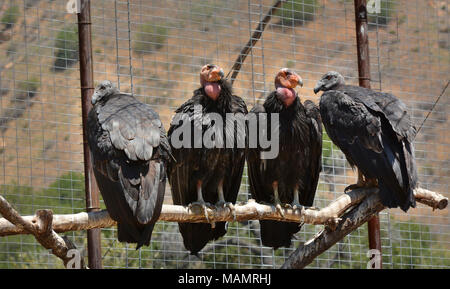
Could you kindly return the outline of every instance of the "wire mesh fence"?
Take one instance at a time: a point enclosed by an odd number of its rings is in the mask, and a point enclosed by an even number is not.
[[[23,215],[33,214],[36,209],[48,208],[59,214],[85,211],[84,192],[81,112],[78,58],[77,18],[66,11],[67,0],[0,1],[0,127],[1,135],[0,158],[0,193]],[[116,83],[121,91],[132,93],[158,111],[167,130],[175,109],[190,97],[199,84],[198,74],[201,66],[207,63],[217,63],[227,72],[259,22],[272,5],[273,0],[196,0],[182,1],[128,0],[91,0],[92,30],[95,82],[108,79]],[[280,67],[291,67],[302,77],[305,85],[299,91],[302,101],[309,99],[318,102],[318,96],[313,93],[314,84],[325,71],[335,70],[344,75],[349,84],[358,84],[354,12],[353,0],[288,0],[282,5],[251,52],[234,84],[234,92],[245,100],[249,108],[262,100],[273,88],[273,78]],[[372,89],[394,93],[406,103],[416,125],[420,125],[448,80],[450,72],[450,30],[448,1],[394,0],[381,0],[376,3],[380,9],[369,14],[369,36]],[[158,222],[153,233],[151,246],[137,250],[116,240],[116,228],[102,229],[102,251],[104,268],[278,268],[299,244],[310,239],[320,230],[320,226],[304,225],[290,248],[274,250],[260,245],[258,221],[230,222],[226,236],[207,245],[198,256],[192,256],[185,250],[176,223]],[[450,268],[450,231],[448,210],[431,212],[431,208],[419,205],[405,213],[397,209],[385,210],[380,216],[384,268]],[[439,192],[448,197],[449,173],[448,90],[436,106],[415,141],[420,183],[422,187]],[[324,136],[321,177],[314,205],[322,208],[342,193],[345,187],[357,179],[340,150]],[[37,243],[31,235],[0,237],[0,268],[49,268],[62,267],[61,262]],[[362,226],[316,259],[309,268],[366,268],[368,247],[367,228]],[[84,253],[86,244],[85,232],[65,233]],[[246,201],[249,197],[248,181],[245,170],[238,201]],[[165,204],[171,204],[170,186],[166,188]]]

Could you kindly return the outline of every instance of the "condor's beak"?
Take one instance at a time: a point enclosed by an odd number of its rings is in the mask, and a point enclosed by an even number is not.
[[[296,74],[297,78],[297,85],[300,85],[298,86],[303,87],[303,82],[301,77],[297,75]]]
[[[298,85],[303,86],[303,82],[300,76],[294,73],[293,73],[286,76],[281,76],[279,79],[280,82],[283,87],[290,88],[294,88]]]
[[[222,69],[220,67],[216,66],[209,72],[207,81],[210,82],[216,82],[220,80],[224,77],[224,73]]]
[[[97,101],[98,97],[98,93],[96,92],[95,91],[91,97],[91,104],[94,105]]]
[[[323,85],[323,84],[322,80],[319,80],[316,84],[316,86],[314,88],[314,93],[317,94],[321,89],[322,91]]]

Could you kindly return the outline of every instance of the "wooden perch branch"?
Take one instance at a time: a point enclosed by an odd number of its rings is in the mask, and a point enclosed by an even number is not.
[[[286,269],[301,269],[310,264],[313,260],[360,226],[367,222],[373,215],[382,211],[385,207],[383,206],[377,193],[378,189],[365,189],[373,192],[357,206],[341,217],[341,219],[334,230],[326,227],[310,240],[305,243],[295,250],[284,263],[281,268]],[[439,194],[422,188],[418,188],[414,192],[415,197],[418,202],[431,206],[433,210],[437,208],[442,210],[448,206],[448,199]]]
[[[61,237],[52,229],[53,225],[53,212],[50,210],[40,210],[36,211],[36,216],[24,218],[0,195],[0,212],[10,223],[15,225],[15,227],[20,229],[29,234],[34,235],[37,241],[46,249],[51,249],[53,254],[60,258],[64,263],[65,267],[72,257],[67,254],[69,250],[76,247],[67,239]]]
[[[274,207],[257,203],[251,199],[247,203],[234,205],[234,213],[228,208],[207,209],[208,220],[202,211],[198,212],[187,207],[171,205],[163,205],[159,221],[182,222],[209,222],[255,220],[274,220],[294,222],[302,222],[310,224],[323,224],[327,226],[312,239],[299,247],[288,259],[282,268],[303,268],[310,263],[317,256],[325,251],[368,220],[374,214],[384,209],[377,193],[377,188],[370,189],[359,189],[351,191],[342,195],[326,207],[320,210],[312,208],[301,208],[301,210],[294,210],[290,208],[282,208],[283,216]],[[60,237],[57,232],[75,231],[110,227],[116,225],[106,210],[96,212],[61,215],[53,215],[52,210],[37,210],[35,216],[27,216],[23,217],[0,195],[0,213],[5,218],[0,218],[0,236],[4,236],[20,234],[32,234],[40,244],[47,249],[51,249],[53,254],[60,258],[66,267],[72,256],[68,256],[69,250],[75,248],[69,239]],[[417,201],[430,206],[434,209],[445,209],[448,205],[448,199],[437,193],[419,188],[414,192]],[[352,207],[354,208],[347,212]]]
[[[300,210],[295,210],[288,208],[282,208],[283,216],[272,206],[257,203],[253,200],[249,200],[247,203],[234,206],[234,214],[227,208],[207,209],[208,220],[203,212],[189,209],[188,207],[173,205],[163,205],[159,220],[171,222],[186,222],[199,223],[229,221],[260,220],[274,220],[296,222],[302,222],[310,224],[336,224],[339,220],[338,216],[342,214],[350,207],[360,202],[366,197],[369,191],[355,190],[342,195],[327,207],[321,210],[310,208],[303,208]],[[115,226],[116,222],[112,220],[106,210],[88,213],[84,212],[75,214],[57,215],[53,215],[53,230],[58,233],[72,231],[86,230],[96,228],[103,228]],[[30,234],[30,232],[21,226],[16,226],[14,222],[9,222],[8,218],[0,218],[0,236],[14,235],[19,234]],[[21,217],[26,222],[32,222],[34,216]]]
[[[184,222],[201,223],[210,222],[233,221],[256,220],[273,220],[293,222],[302,222],[310,224],[326,224],[337,223],[339,219],[338,216],[345,212],[348,208],[362,201],[366,196],[368,192],[355,190],[341,196],[326,208],[319,210],[312,208],[303,208],[300,210],[294,210],[290,208],[282,208],[283,217],[275,208],[276,207],[258,203],[251,199],[246,203],[234,206],[234,213],[227,208],[207,209],[208,221],[204,213],[191,210],[187,207],[170,205],[164,205],[161,213],[160,220],[175,222]]]
[[[421,188],[419,188],[414,191],[414,195],[416,199],[416,201],[422,203],[431,207],[434,209],[438,209],[442,210],[446,208],[448,205],[448,198],[445,197],[438,193]]]
[[[326,224],[332,229],[338,225],[341,219],[338,217],[346,212],[349,208],[358,204],[369,195],[377,191],[377,189],[359,189],[348,192],[342,195],[326,207],[320,210],[309,208],[304,208],[296,211],[289,208],[282,208],[284,219],[274,207],[257,203],[253,200],[249,200],[247,203],[234,205],[234,214],[227,208],[207,209],[209,222],[229,221],[260,220],[274,220],[294,222],[302,222],[315,225]],[[86,230],[96,228],[103,228],[115,226],[116,222],[112,220],[106,210],[96,212],[61,215],[53,215],[53,230],[57,233],[72,231]],[[208,222],[203,212],[190,209],[187,207],[172,205],[163,205],[159,221],[178,222]],[[18,222],[16,219],[11,219],[9,211],[14,209],[8,204],[10,209],[6,209],[0,212],[6,218],[0,218],[0,236],[4,236],[22,234],[34,234],[21,223],[28,224],[32,223],[36,216],[28,216],[22,217],[17,214],[12,216],[16,218],[20,218]],[[415,196],[418,201],[434,208],[443,209],[447,207],[448,199],[437,193],[420,188],[415,191]]]

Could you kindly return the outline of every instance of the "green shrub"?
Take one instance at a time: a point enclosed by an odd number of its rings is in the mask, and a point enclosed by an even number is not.
[[[39,88],[40,84],[40,82],[38,78],[34,76],[27,80],[21,81],[18,82],[18,90],[25,95],[25,94],[30,98],[35,96]]]
[[[13,27],[14,24],[18,21],[19,13],[19,7],[17,6],[11,6],[5,11],[1,19],[1,22],[5,24],[5,29],[9,29]]]
[[[317,9],[317,0],[290,0],[282,4],[280,8],[276,11],[275,15],[280,17],[280,25],[286,26],[297,25],[301,25],[308,21],[314,21],[315,13]]]
[[[78,201],[82,200],[85,195],[84,179],[84,175],[78,172],[73,172],[71,171],[59,177],[51,184],[50,184],[49,188],[44,191],[44,195],[49,196],[56,198],[59,198],[60,206],[71,208],[70,207],[74,199]],[[78,205],[82,205],[81,203]]]
[[[11,205],[18,210],[21,215],[33,215],[37,209],[51,209],[56,214],[62,214],[75,213],[80,211],[84,211],[85,204],[84,199],[84,179],[83,174],[76,172],[69,172],[60,176],[46,189],[39,189],[27,186],[19,185],[14,183],[0,185],[0,195],[4,196]],[[0,269],[11,268],[45,268],[62,268],[62,262],[54,256],[49,259],[48,250],[38,244],[33,236],[27,235],[18,235],[16,236],[0,237]],[[85,231],[78,231],[76,232],[66,233],[72,241],[85,239]],[[50,264],[53,261],[55,265]]]
[[[54,210],[55,214],[73,213],[74,209],[84,209],[85,205],[84,175],[81,173],[71,171],[60,176],[45,189],[37,189],[32,187],[20,185],[14,183],[10,184],[4,184],[0,185],[0,195],[3,195],[9,203],[18,208],[21,214],[34,214],[36,209],[43,209],[45,208]]]
[[[71,66],[77,62],[79,57],[78,52],[79,48],[78,43],[78,29],[76,25],[75,25],[66,30],[59,31],[56,37],[54,46],[56,50],[54,55],[56,59],[55,60],[53,68],[56,71],[62,71]]]
[[[6,52],[6,54],[8,57],[17,52],[17,44],[13,42],[7,47]]]
[[[168,29],[166,27],[158,26],[149,22],[141,25],[138,32],[136,32],[134,41],[133,50],[137,53],[141,54],[146,53],[150,53],[159,49],[163,47],[166,41],[168,33]]]
[[[392,269],[438,268],[444,268],[449,266],[449,258],[450,254],[441,241],[432,233],[429,225],[420,224],[414,219],[404,222],[390,217],[390,225],[392,230],[382,228],[381,233],[381,237],[383,248],[386,253],[382,255],[383,268]],[[366,268],[366,265],[369,260],[366,254],[368,250],[368,232],[367,225],[364,224],[340,242],[340,248],[341,254],[336,254],[334,258],[336,259],[331,268],[352,269],[357,269]],[[329,266],[323,264],[324,268]],[[325,263],[331,264],[328,260]]]

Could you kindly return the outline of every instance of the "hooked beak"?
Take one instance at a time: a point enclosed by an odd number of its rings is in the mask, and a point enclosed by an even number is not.
[[[299,86],[300,84],[300,87],[303,87],[303,82],[301,77],[297,75],[298,79],[297,82]]]
[[[220,80],[224,77],[224,73],[222,69],[220,67],[216,66],[209,72],[207,81],[210,82],[216,82]]]
[[[94,92],[91,98],[91,104],[93,105],[97,102],[98,96],[99,95],[95,92]]]
[[[322,91],[323,86],[323,82],[320,80],[319,80],[314,88],[314,93],[317,94],[321,89]]]
[[[287,77],[280,75],[282,76],[277,77],[279,82],[283,87],[290,88],[294,88],[298,85],[303,86],[303,82],[300,76],[294,73],[292,73],[286,78]]]

